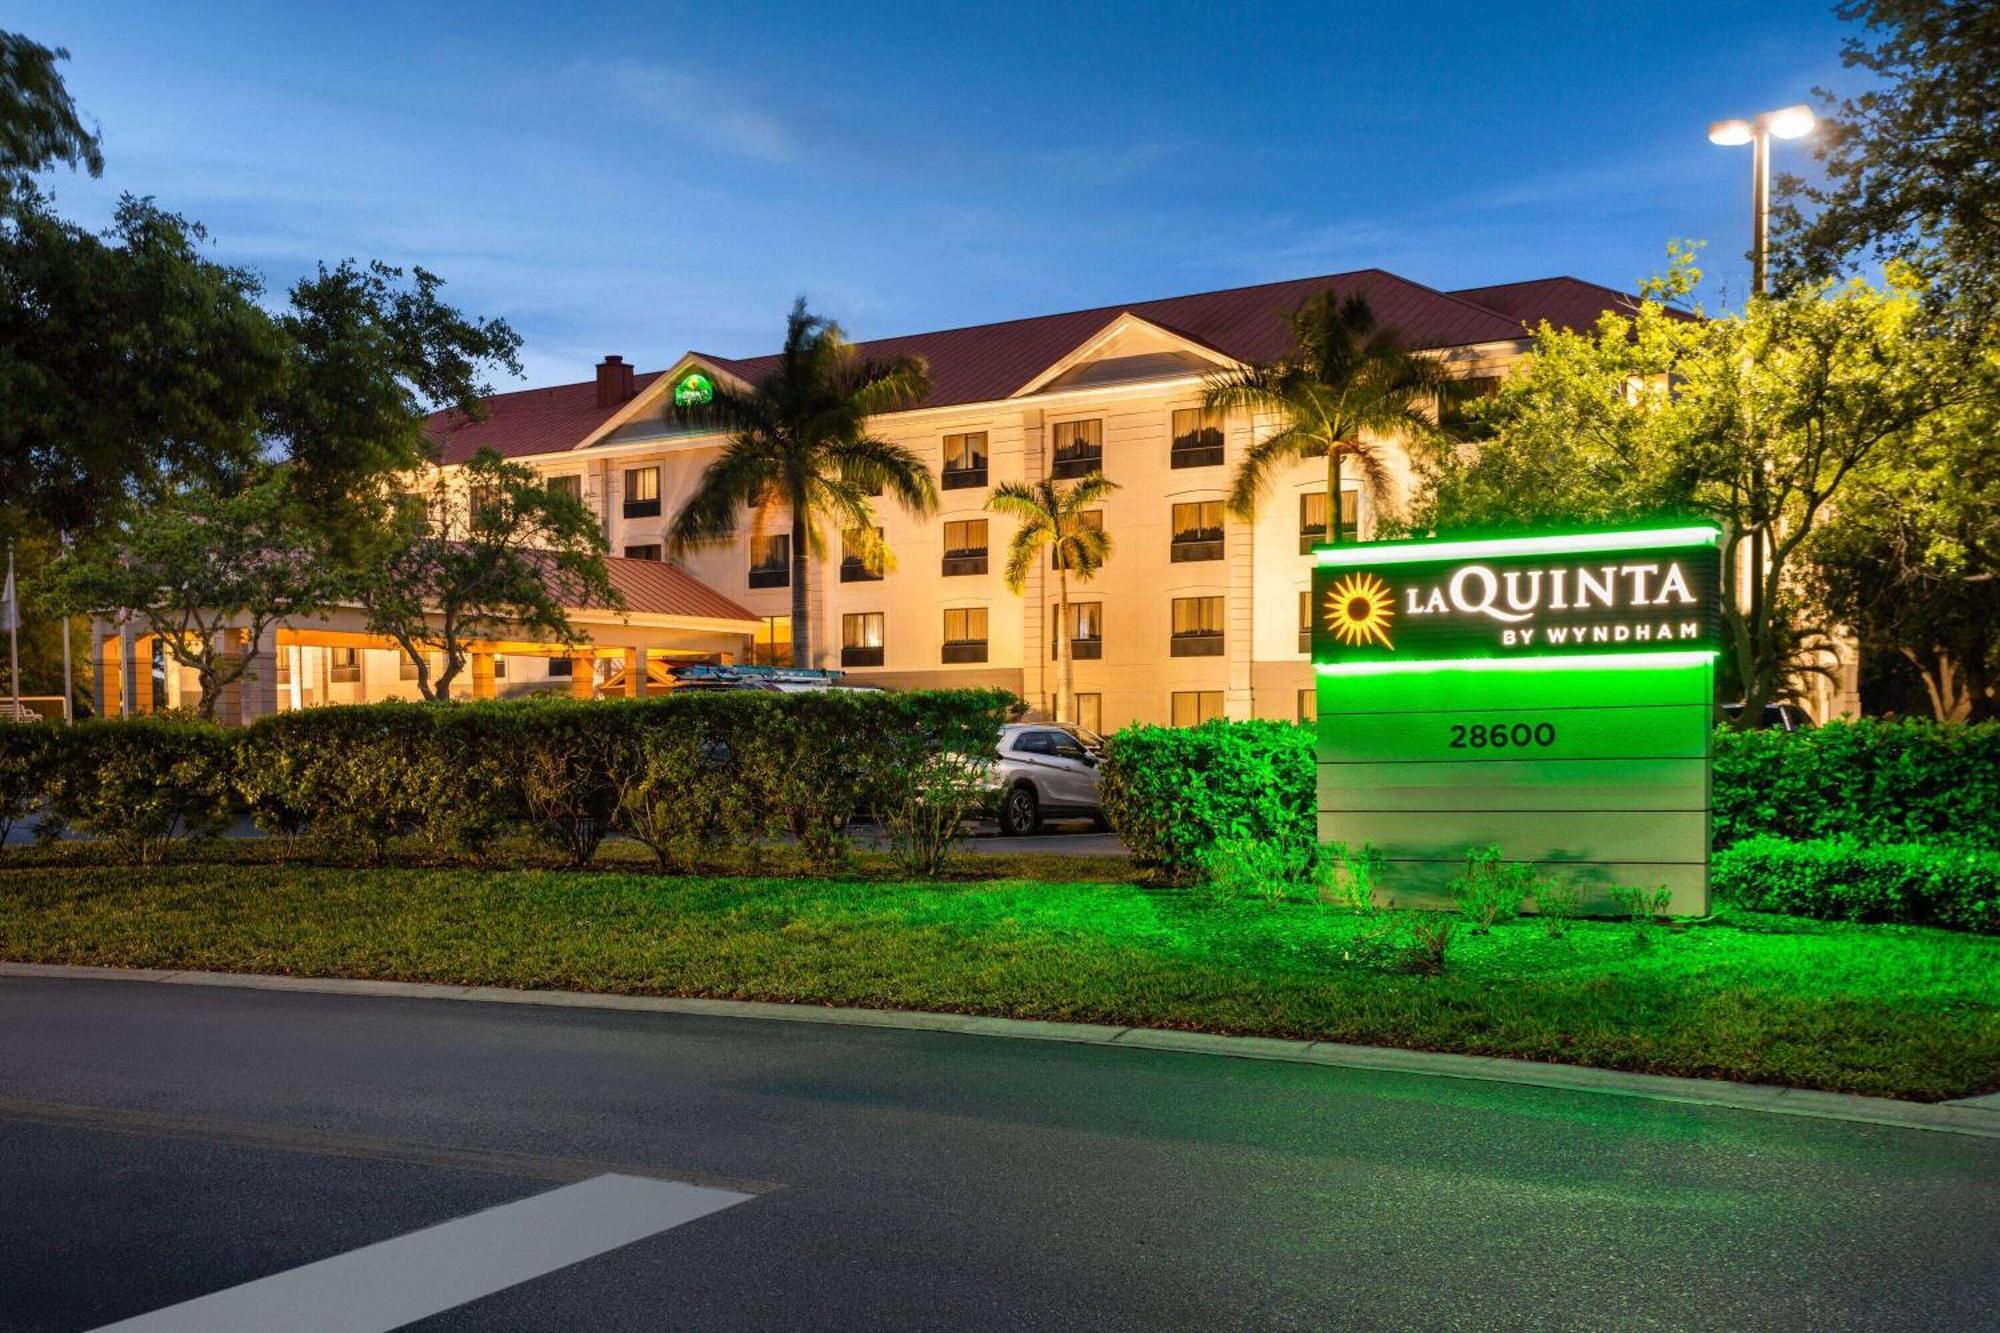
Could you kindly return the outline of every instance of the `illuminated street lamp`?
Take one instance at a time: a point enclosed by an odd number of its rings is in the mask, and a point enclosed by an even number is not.
[[[1767,290],[1768,207],[1769,203],[1769,140],[1774,137],[1785,140],[1797,139],[1811,132],[1817,122],[1813,111],[1807,105],[1795,105],[1758,115],[1754,120],[1731,119],[1714,122],[1707,131],[1710,141],[1721,146],[1740,146],[1747,143],[1753,145],[1753,212],[1752,295],[1762,296]]]

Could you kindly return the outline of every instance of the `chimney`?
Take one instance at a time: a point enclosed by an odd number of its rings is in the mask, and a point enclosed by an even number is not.
[[[613,408],[634,396],[634,369],[624,362],[622,356],[608,355],[596,366],[596,401],[599,408]]]

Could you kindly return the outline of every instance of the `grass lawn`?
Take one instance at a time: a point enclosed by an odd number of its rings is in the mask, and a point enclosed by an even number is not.
[[[1553,939],[1532,919],[1455,937],[1443,976],[1400,975],[1356,956],[1361,918],[1308,903],[1266,904],[1087,878],[1085,866],[1007,866],[1040,877],[929,884],[884,879],[668,878],[620,868],[588,873],[399,865],[377,868],[272,865],[266,855],[239,852],[206,862],[139,868],[30,857],[0,862],[0,958],[22,961],[265,972],[911,1008],[1299,1037],[1517,1057],[1924,1099],[1964,1096],[2000,1087],[2000,939],[1909,927],[1861,927],[1738,913],[1637,941],[1630,923],[1584,922]]]

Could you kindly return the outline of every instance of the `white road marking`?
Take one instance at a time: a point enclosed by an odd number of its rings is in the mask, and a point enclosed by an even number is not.
[[[384,1333],[753,1198],[740,1192],[608,1173],[103,1327],[98,1333],[228,1333]]]

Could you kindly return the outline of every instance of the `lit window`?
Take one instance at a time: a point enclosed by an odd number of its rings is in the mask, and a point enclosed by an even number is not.
[[[1220,465],[1223,461],[1222,416],[1199,409],[1183,409],[1172,412],[1172,444],[1170,458],[1171,467],[1178,468]]]
[[[1102,419],[1088,419],[1055,423],[1052,428],[1053,463],[1050,476],[1060,479],[1083,476],[1100,468],[1102,461]]]
[[[1079,693],[1074,695],[1075,717],[1076,724],[1085,730],[1102,735],[1102,697],[1100,693]]]
[[[763,617],[753,645],[752,664],[772,666],[790,665],[792,653],[791,619],[789,615]]]
[[[1176,562],[1219,560],[1224,556],[1223,505],[1221,501],[1186,502],[1172,505],[1171,561]]]
[[[1316,689],[1310,687],[1297,690],[1297,719],[1301,722],[1311,722],[1316,720]]]
[[[660,496],[660,469],[656,466],[625,470],[624,476],[623,514],[625,518],[657,517],[661,513]]]
[[[1102,509],[1097,510],[1081,511],[1075,515],[1078,528],[1090,528],[1101,532],[1104,527],[1104,517]],[[1052,545],[1051,568],[1063,568],[1062,552],[1059,546]]]
[[[883,545],[883,530],[877,527],[865,533],[859,529],[844,532],[842,538],[842,557],[839,576],[841,582],[878,581],[883,578],[883,563],[885,556]]]
[[[1326,543],[1326,492],[1311,492],[1300,495],[1300,553],[1309,554],[1315,546]],[[1358,540],[1358,491],[1343,487],[1339,538],[1340,542],[1352,542]]]
[[[1102,638],[1103,610],[1101,602],[1072,602],[1069,607],[1068,621],[1072,658],[1080,660],[1096,660],[1102,657]],[[1059,656],[1060,641],[1052,634],[1051,643],[1051,660]],[[1060,606],[1051,606],[1050,621],[1052,626],[1059,620]]]
[[[847,613],[842,616],[842,666],[881,666],[884,659],[885,618],[883,612],[867,613]]]
[[[942,490],[985,486],[988,479],[988,437],[984,431],[944,435],[943,440],[943,463],[940,480]]]
[[[942,660],[948,664],[987,661],[988,648],[988,611],[983,607],[945,609],[943,613],[944,637]]]
[[[1219,596],[1175,598],[1172,603],[1172,632],[1170,656],[1220,656],[1223,652],[1223,598]]]
[[[983,519],[948,521],[943,525],[943,550],[942,573],[948,576],[986,573],[988,569],[988,521]]]
[[[329,649],[329,681],[333,683],[358,683],[361,679],[361,665],[358,649],[349,647],[334,647]]]
[[[565,496],[578,502],[582,501],[582,476],[574,474],[547,477],[545,486],[553,494]]]
[[[772,588],[790,586],[790,534],[779,533],[751,539],[748,586],[752,588]]]
[[[1223,691],[1179,691],[1171,694],[1171,724],[1176,727],[1190,727],[1223,717]]]
[[[1311,589],[1300,589],[1298,608],[1298,651],[1310,653],[1313,626],[1312,621],[1312,610]]]

